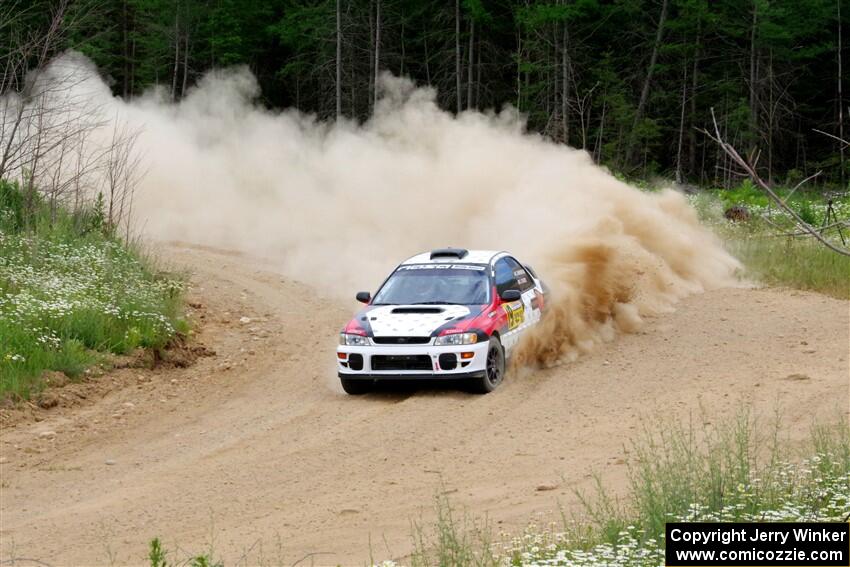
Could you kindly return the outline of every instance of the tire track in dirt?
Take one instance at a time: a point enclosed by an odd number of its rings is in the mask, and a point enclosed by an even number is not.
[[[171,243],[163,251],[170,261],[193,271],[193,299],[204,303],[208,313],[198,338],[218,354],[189,368],[146,372],[130,369],[116,371],[120,388],[86,405],[47,412],[41,422],[25,421],[4,426],[0,443],[0,560],[26,556],[54,564],[143,563],[148,539],[160,535],[169,548],[205,552],[213,539],[215,554],[232,563],[260,539],[265,557],[289,563],[315,551],[317,564],[361,564],[368,559],[370,538],[375,557],[402,557],[411,550],[410,520],[431,520],[433,499],[438,490],[448,491],[453,503],[490,518],[499,529],[520,530],[533,514],[550,515],[559,505],[574,506],[573,488],[590,488],[590,473],[599,472],[607,484],[622,490],[626,479],[627,443],[655,415],[683,419],[729,413],[743,399],[768,416],[779,406],[790,438],[804,438],[812,417],[848,413],[850,321],[848,303],[816,294],[784,290],[724,289],[689,298],[674,313],[653,320],[643,329],[565,366],[513,376],[493,395],[477,396],[451,390],[385,391],[358,398],[345,397],[336,385],[333,339],[356,305],[326,297],[306,285],[285,279],[263,260],[213,249]]]

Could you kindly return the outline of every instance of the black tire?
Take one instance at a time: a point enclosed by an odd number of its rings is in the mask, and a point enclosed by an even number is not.
[[[485,373],[483,377],[476,379],[472,385],[472,390],[477,393],[485,394],[493,391],[500,385],[504,378],[505,372],[505,357],[504,350],[501,343],[497,337],[490,337]]]
[[[374,385],[372,380],[340,378],[341,384],[344,391],[350,395],[362,395],[371,391]]]

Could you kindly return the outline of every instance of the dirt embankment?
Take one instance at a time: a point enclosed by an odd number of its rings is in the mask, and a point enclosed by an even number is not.
[[[273,267],[243,255],[171,244],[166,255],[194,271],[195,300],[204,305],[200,341],[217,354],[187,368],[168,368],[152,373],[127,367],[103,377],[109,390],[37,414],[14,425],[7,421],[0,440],[0,561],[22,556],[54,564],[143,563],[148,539],[161,535],[169,548],[196,552],[209,550],[231,563],[250,553],[290,564],[312,552],[315,564],[359,564],[373,557],[403,557],[411,549],[410,520],[432,518],[431,504],[437,489],[450,492],[452,501],[508,530],[521,529],[531,516],[574,504],[572,489],[590,486],[590,472],[599,472],[610,486],[623,487],[628,459],[627,442],[653,414],[680,418],[731,411],[740,399],[771,415],[778,406],[791,439],[804,437],[812,418],[848,411],[850,320],[848,303],[816,294],[777,290],[723,289],[688,298],[675,312],[652,320],[646,327],[568,365],[509,379],[497,393],[486,396],[439,390],[382,392],[359,398],[346,397],[336,385],[332,335],[356,306],[324,297],[306,285],[285,279]]]

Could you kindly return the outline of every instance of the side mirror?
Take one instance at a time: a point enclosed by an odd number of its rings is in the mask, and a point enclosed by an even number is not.
[[[519,290],[513,289],[509,289],[502,292],[500,296],[501,299],[506,302],[513,302],[521,299],[522,294]]]
[[[367,304],[371,301],[371,296],[370,292],[366,291],[361,291],[356,294],[356,300],[362,303]]]

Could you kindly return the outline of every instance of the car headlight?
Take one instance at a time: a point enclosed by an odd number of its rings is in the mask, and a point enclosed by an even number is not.
[[[457,333],[436,337],[435,346],[466,345],[477,343],[478,337],[476,333]]]
[[[369,340],[367,337],[355,334],[340,333],[340,339],[339,344],[345,346],[369,346]]]

